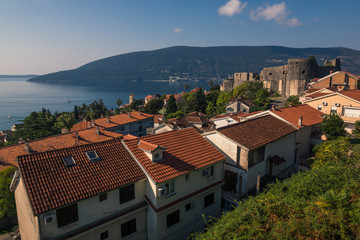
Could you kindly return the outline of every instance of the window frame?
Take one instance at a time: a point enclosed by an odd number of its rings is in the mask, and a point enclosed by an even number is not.
[[[167,224],[167,228],[172,227],[174,225],[175,225],[180,222],[180,211],[179,209],[167,215],[167,219],[166,224]]]
[[[135,218],[133,219],[132,219],[122,224],[121,225],[121,238],[127,237],[128,236],[136,232],[137,232],[136,222],[136,218]]]
[[[172,181],[166,182],[165,185],[166,191],[166,195],[174,194],[175,192],[175,183],[173,182],[175,182],[173,179]]]
[[[204,209],[214,204],[215,202],[214,196],[214,192],[213,192],[205,196],[204,197]]]
[[[56,214],[58,227],[59,228],[69,225],[78,221],[79,219],[78,208],[77,203],[74,203],[67,206],[60,208],[56,210]]]
[[[119,198],[120,204],[123,204],[130,201],[135,199],[135,184],[133,183],[128,185],[127,185],[120,188],[119,191]]]

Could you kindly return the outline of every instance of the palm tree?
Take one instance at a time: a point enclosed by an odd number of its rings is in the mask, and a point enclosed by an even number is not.
[[[59,119],[59,126],[61,126],[63,128],[67,129],[68,132],[70,132],[70,131],[73,126],[75,122],[73,115],[69,113],[64,113]]]

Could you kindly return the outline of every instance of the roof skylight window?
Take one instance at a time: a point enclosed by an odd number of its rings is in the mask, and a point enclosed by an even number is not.
[[[71,156],[64,156],[63,159],[64,164],[66,167],[70,167],[76,165],[74,158]]]
[[[92,151],[87,151],[86,154],[89,160],[92,161],[97,161],[101,159],[99,157],[95,150],[90,150]]]

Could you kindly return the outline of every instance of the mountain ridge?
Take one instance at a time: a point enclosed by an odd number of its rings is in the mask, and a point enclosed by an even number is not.
[[[326,60],[340,57],[343,70],[356,74],[360,74],[360,51],[348,48],[341,47],[325,48],[292,48],[280,46],[226,46],[204,47],[174,46],[172,47],[146,51],[138,51],[116,55],[96,60],[83,65],[75,69],[46,74],[29,79],[29,81],[38,82],[50,82],[59,83],[63,82],[72,83],[110,83],[133,80],[153,80],[168,79],[172,76],[188,79],[209,79],[219,77],[223,78],[235,72],[259,72],[265,67],[281,66],[287,64],[287,60],[291,58],[306,58],[314,54],[320,66]]]

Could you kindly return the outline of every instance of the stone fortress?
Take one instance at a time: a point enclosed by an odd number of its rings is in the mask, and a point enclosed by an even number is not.
[[[233,79],[225,79],[221,85],[221,91],[228,91],[233,89],[244,82],[258,80],[263,82],[265,87],[273,92],[277,92],[284,96],[297,95],[305,91],[307,84],[314,78],[321,78],[327,75],[332,71],[341,71],[340,59],[328,60],[324,61],[324,66],[319,66],[314,58],[304,58],[302,59],[288,59],[288,64],[286,65],[275,67],[263,68],[260,74],[245,72],[235,73]]]

